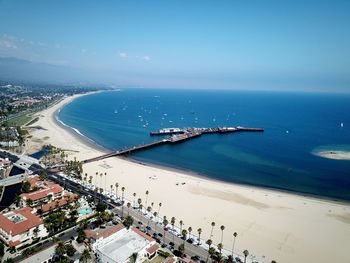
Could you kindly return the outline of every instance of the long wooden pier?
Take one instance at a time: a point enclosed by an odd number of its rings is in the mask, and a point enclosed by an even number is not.
[[[122,149],[114,152],[109,153],[89,159],[82,161],[82,163],[87,163],[97,161],[116,156],[120,156],[130,154],[134,152],[151,148],[155,147],[159,145],[168,144],[174,144],[183,142],[187,140],[195,138],[200,136],[203,134],[207,134],[214,133],[221,134],[239,132],[262,132],[265,130],[262,128],[253,128],[237,126],[238,127],[228,127],[206,128],[186,128],[182,129],[176,128],[169,128],[163,129],[156,131],[150,133],[151,136],[162,135],[167,135],[168,137],[160,140],[149,143],[131,147]]]

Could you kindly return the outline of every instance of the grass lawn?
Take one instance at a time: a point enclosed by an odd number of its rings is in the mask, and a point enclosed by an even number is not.
[[[22,116],[19,116],[15,118],[8,120],[7,123],[9,126],[21,126],[25,124],[31,120],[33,118],[30,116],[24,115],[20,115]]]

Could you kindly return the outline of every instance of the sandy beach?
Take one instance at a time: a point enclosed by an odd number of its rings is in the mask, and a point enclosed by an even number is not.
[[[223,247],[231,250],[234,232],[238,233],[234,252],[242,253],[245,248],[258,259],[266,257],[266,262],[270,262],[273,258],[279,262],[293,263],[298,262],[326,262],[349,263],[350,259],[349,249],[350,243],[350,204],[335,202],[270,190],[225,183],[176,171],[158,168],[133,162],[119,158],[111,158],[102,161],[85,164],[83,168],[85,173],[94,177],[96,172],[107,173],[106,185],[108,189],[118,181],[120,188],[124,185],[126,197],[131,200],[134,192],[144,201],[146,197],[145,192],[149,190],[148,205],[154,201],[154,210],[158,211],[158,202],[163,203],[160,212],[161,216],[166,215],[169,219],[174,216],[178,225],[179,220],[183,220],[186,228],[193,227],[193,234],[197,234],[198,227],[203,229],[202,238],[209,239],[212,220],[216,223],[213,239],[216,244],[220,242],[221,233],[220,226],[225,225]],[[71,159],[75,157],[80,160],[100,155],[103,150],[92,146],[72,131],[68,131],[54,120],[54,113],[68,103],[82,95],[77,95],[65,99],[52,107],[37,114],[40,118],[33,126],[39,126],[43,129],[31,129],[30,133],[32,137],[27,144],[27,152],[38,151],[43,144],[50,144],[65,149]],[[92,179],[99,187],[105,187],[105,179],[97,178]]]
[[[339,160],[350,160],[350,152],[345,151],[341,151],[336,150],[332,151],[323,151],[316,153],[315,154],[315,155],[326,158],[330,159]]]

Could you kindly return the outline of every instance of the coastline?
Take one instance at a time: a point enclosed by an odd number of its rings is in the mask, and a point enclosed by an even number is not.
[[[209,235],[211,221],[215,221],[217,225],[215,231],[214,243],[218,243],[220,235],[219,227],[222,223],[226,227],[224,242],[225,247],[230,248],[233,231],[238,232],[240,244],[237,244],[237,253],[247,248],[258,258],[264,255],[271,259],[286,262],[302,262],[307,258],[320,262],[326,262],[334,259],[334,255],[330,256],[326,251],[334,242],[345,245],[350,242],[350,210],[349,204],[331,200],[327,200],[280,191],[245,185],[241,185],[214,180],[202,175],[184,171],[123,158],[114,158],[84,165],[84,171],[94,177],[97,170],[104,171],[113,176],[108,180],[108,184],[118,181],[120,185],[127,187],[126,194],[129,198],[135,191],[144,201],[146,189],[150,191],[150,201],[163,204],[161,214],[165,213],[168,217],[175,216],[178,220],[183,219],[186,227],[191,225],[194,229],[203,228],[203,238]],[[91,156],[95,156],[106,151],[74,132],[72,128],[66,127],[55,119],[55,115],[58,110],[78,97],[88,94],[80,94],[66,99],[39,113],[39,125],[47,130],[32,130],[33,139],[32,144],[38,144],[38,140],[48,142],[58,147],[70,149],[69,158],[75,157],[79,160]],[[320,220],[324,222],[326,230],[314,229],[313,223]],[[347,256],[340,253],[338,262],[347,262]],[[99,178],[93,178],[93,182],[98,185]],[[175,185],[184,181],[185,185]],[[99,182],[103,186],[103,179]],[[317,241],[313,240],[317,234]],[[290,228],[285,226],[291,224]]]

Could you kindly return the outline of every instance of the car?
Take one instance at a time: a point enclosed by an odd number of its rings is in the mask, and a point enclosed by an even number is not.
[[[192,238],[188,238],[190,239],[187,239],[187,242],[191,244],[193,243],[193,239]]]
[[[160,244],[161,242],[159,238],[155,238],[156,242]]]
[[[151,230],[151,227],[149,226],[146,227],[147,230]]]
[[[162,228],[165,230],[163,231],[168,231],[170,229],[166,227]]]
[[[167,246],[168,245],[164,243],[160,246],[163,248],[166,248]]]
[[[235,261],[241,263],[242,262],[241,258],[237,257],[236,256]]]
[[[155,237],[157,236],[157,233],[153,233],[152,236]]]
[[[159,233],[158,234],[159,237],[163,237],[163,234]]]
[[[138,221],[139,226],[140,225],[142,225],[144,224],[140,221]]]
[[[173,247],[176,245],[172,242],[169,242],[169,244],[172,248]]]

